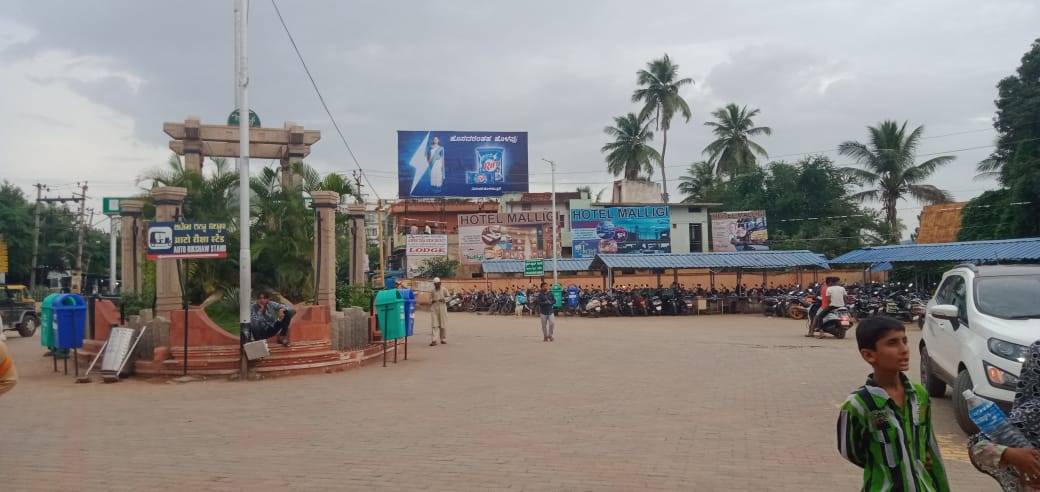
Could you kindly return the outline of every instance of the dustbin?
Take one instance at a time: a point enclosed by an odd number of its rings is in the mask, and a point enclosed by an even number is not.
[[[400,291],[393,289],[386,289],[377,292],[375,300],[376,314],[380,329],[383,335],[384,340],[391,340],[405,337],[405,320],[404,303]]]
[[[551,288],[551,291],[555,299],[554,306],[557,310],[561,307],[562,303],[562,288],[559,283],[554,283]]]
[[[396,278],[392,276],[386,276],[384,279],[384,288],[387,289],[394,289],[396,285]]]
[[[404,305],[403,307],[405,316],[405,330],[406,336],[413,336],[414,332],[414,326],[416,303],[415,295],[413,290],[409,288],[401,288],[397,290],[400,292]]]
[[[54,320],[53,303],[55,299],[62,295],[55,293],[46,296],[41,304],[41,313],[40,340],[41,346],[50,349],[55,348],[55,327]]]
[[[63,294],[53,300],[52,307],[54,314],[54,322],[57,327],[56,347],[63,349],[79,348],[83,346],[87,312],[85,299],[76,294]]]

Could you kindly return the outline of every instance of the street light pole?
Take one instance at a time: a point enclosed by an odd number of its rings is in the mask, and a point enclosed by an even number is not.
[[[237,59],[238,70],[236,77],[240,140],[238,165],[239,179],[239,227],[240,237],[239,260],[239,316],[241,329],[247,329],[250,319],[251,281],[250,231],[249,158],[249,108],[247,96],[249,82],[247,60],[247,4],[247,0],[236,0],[235,4]]]
[[[554,285],[558,284],[558,244],[559,240],[557,218],[556,197],[555,178],[556,162],[542,157],[542,161],[548,162],[551,168],[552,196],[552,228],[553,280]]]

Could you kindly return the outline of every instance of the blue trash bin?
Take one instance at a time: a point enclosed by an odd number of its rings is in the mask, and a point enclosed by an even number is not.
[[[394,289],[396,285],[396,278],[392,276],[386,276],[384,279],[384,289]]]
[[[63,349],[82,348],[84,339],[87,313],[86,301],[81,296],[74,294],[64,294],[53,300],[52,307],[54,314],[54,323],[57,329],[57,336],[55,342],[57,348]]]
[[[406,336],[412,336],[414,333],[414,326],[416,303],[416,298],[413,290],[409,288],[400,288],[399,291],[404,302],[404,307],[406,326]]]

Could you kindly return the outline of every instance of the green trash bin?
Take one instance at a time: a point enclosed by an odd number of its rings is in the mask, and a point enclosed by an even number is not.
[[[54,316],[53,303],[61,294],[55,293],[45,297],[41,304],[41,313],[40,340],[41,346],[50,349],[56,348],[56,330],[54,322]]]
[[[554,303],[554,308],[559,309],[562,305],[562,286],[558,283],[554,283],[551,288],[551,291],[554,297],[555,302]]]
[[[406,325],[404,305],[404,301],[399,290],[395,289],[384,289],[376,293],[375,301],[376,313],[380,331],[382,332],[384,340],[393,340],[405,337],[406,329]]]

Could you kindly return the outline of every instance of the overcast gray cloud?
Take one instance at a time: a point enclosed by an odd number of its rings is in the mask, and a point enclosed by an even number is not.
[[[774,157],[795,160],[798,153],[832,149],[844,140],[865,138],[864,127],[889,117],[927,126],[926,136],[955,135],[925,139],[922,154],[990,144],[995,82],[1012,72],[1037,34],[1040,6],[1034,1],[970,1],[626,2],[363,2],[279,0],[279,5],[331,108],[382,197],[396,195],[396,129],[529,130],[533,190],[547,190],[549,181],[537,158],[544,156],[560,162],[562,188],[589,183],[596,190],[610,182],[599,149],[612,116],[637,109],[629,100],[638,68],[666,51],[696,83],[685,93],[695,112],[689,124],[674,124],[668,140],[671,188],[684,167],[697,159],[711,136],[703,125],[711,110],[731,101],[762,109],[757,123],[772,126],[775,134],[760,141]],[[197,114],[206,122],[222,122],[233,105],[233,18],[231,1],[76,1],[7,1],[0,22],[0,175],[25,187],[36,181],[58,184],[90,179],[93,195],[119,195],[134,190],[133,177],[165,160],[167,141],[160,124]],[[324,134],[308,161],[323,171],[348,172],[354,167],[309,84],[268,1],[255,0],[250,13],[251,104],[269,127],[293,120]],[[979,194],[993,183],[971,181],[974,165],[989,152],[983,149],[955,153],[957,161],[933,180],[962,200]],[[902,215],[912,223],[918,204],[904,203]]]

